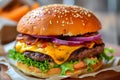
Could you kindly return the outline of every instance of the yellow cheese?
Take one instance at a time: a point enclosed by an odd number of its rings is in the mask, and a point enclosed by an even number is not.
[[[61,64],[65,62],[69,57],[73,51],[79,48],[83,47],[83,45],[75,46],[70,46],[64,45],[56,46],[55,44],[48,42],[44,43],[46,44],[46,47],[42,48],[40,47],[43,45],[40,41],[38,42],[34,45],[28,45],[23,42],[18,41],[16,44],[16,48],[15,46],[16,50],[17,51],[21,53],[22,53],[27,50],[36,52],[40,52],[44,54],[46,54],[52,57],[52,58],[57,64]]]

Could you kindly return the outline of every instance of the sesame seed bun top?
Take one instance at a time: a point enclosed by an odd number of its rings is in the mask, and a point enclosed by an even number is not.
[[[33,10],[29,12],[24,16],[21,19],[18,24],[17,28],[18,32],[25,34],[34,35],[43,35],[47,36],[52,35],[62,35],[73,36],[81,34],[81,35],[87,33],[96,32],[101,29],[101,25],[99,21],[93,13],[84,8],[76,6],[71,6],[58,4],[54,4],[54,5],[43,6],[34,10]]]

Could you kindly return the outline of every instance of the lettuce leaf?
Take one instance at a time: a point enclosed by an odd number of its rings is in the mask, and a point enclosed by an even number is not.
[[[104,51],[102,52],[98,58],[97,60],[97,58],[91,59],[93,58],[85,58],[84,61],[87,65],[87,71],[89,72],[93,70],[92,67],[92,65],[96,64],[97,62],[98,64],[98,60],[99,58],[99,61],[104,60],[107,62],[108,62],[113,59],[114,55],[113,53],[115,52],[113,48],[109,47],[111,48],[104,48]]]
[[[110,47],[111,48],[104,48],[104,50],[102,54],[100,54],[99,59],[102,60],[104,59],[107,63],[108,62],[112,59],[113,59],[114,55],[113,53],[116,51],[114,49]]]
[[[74,71],[74,67],[73,67],[75,63],[76,65],[79,61],[78,60],[74,61],[71,60],[71,61],[66,62],[60,65],[56,64],[55,63],[53,67],[56,68],[61,68],[61,75],[65,75],[66,73],[66,71],[70,71],[73,72]]]
[[[65,75],[66,71],[70,71],[73,72],[74,70],[74,66],[73,68],[74,64],[75,64],[79,62],[80,61],[71,61],[64,63],[61,65],[60,66],[61,70],[62,69],[61,75]]]
[[[92,68],[92,64],[93,65],[98,63],[98,59],[96,58],[85,58],[84,61],[87,65],[87,71],[89,72],[93,70]]]
[[[50,68],[51,67],[48,60],[42,61],[37,62],[39,61],[37,61],[26,57],[22,54],[18,52],[13,49],[11,49],[10,51],[9,49],[9,53],[8,57],[13,59],[19,62],[21,62],[29,66],[34,66],[41,69],[44,73],[48,71]]]
[[[46,61],[37,61],[26,57],[22,54],[18,52],[13,49],[11,49],[10,51],[9,49],[9,53],[8,57],[13,59],[19,62],[21,62],[29,66],[34,66],[41,69],[44,73],[46,72],[51,68],[57,68],[55,67],[61,68],[62,72],[60,73],[63,75],[65,75],[66,71],[74,71],[73,66],[74,64],[78,62],[79,61],[72,61],[66,62],[60,65],[56,64],[55,63],[52,67],[49,62],[50,61],[44,60]]]

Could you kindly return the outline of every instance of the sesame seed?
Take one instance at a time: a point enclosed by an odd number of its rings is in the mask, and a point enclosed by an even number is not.
[[[57,17],[60,18],[60,16]]]
[[[60,12],[59,12],[60,14],[62,13]]]
[[[36,29],[38,27],[34,26],[33,29]]]
[[[80,15],[80,18],[82,18],[84,17]]]
[[[57,12],[56,8],[54,11],[55,12]]]
[[[79,16],[81,15],[77,14],[75,15]]]
[[[77,14],[73,16],[76,18],[80,16],[81,15]]]
[[[50,11],[48,11],[48,14],[50,14]]]
[[[66,23],[69,24],[69,22]]]
[[[83,26],[85,26],[85,23],[83,23]]]
[[[86,16],[87,14],[86,10],[85,12],[84,12]]]
[[[59,21],[55,21],[58,23],[59,23]]]
[[[52,15],[55,17],[56,17],[56,15]]]
[[[52,24],[52,21],[50,19],[49,23]]]
[[[88,14],[88,17],[92,16],[90,15],[92,14]]]
[[[62,26],[65,26],[63,23]]]
[[[33,18],[36,18],[35,14],[34,16],[33,14]]]
[[[47,7],[45,10],[48,11]]]
[[[82,8],[79,8],[79,10],[82,10]]]
[[[45,27],[43,27],[42,30],[45,30]]]
[[[64,19],[62,22],[63,23],[65,23]]]
[[[74,16],[73,12],[72,15]]]
[[[63,16],[68,16],[66,14]]]
[[[76,18],[78,16],[74,15],[72,16]]]
[[[63,12],[67,13],[69,11],[66,10]]]
[[[84,12],[82,11],[79,13],[82,14]]]
[[[68,20],[68,18],[65,19]]]

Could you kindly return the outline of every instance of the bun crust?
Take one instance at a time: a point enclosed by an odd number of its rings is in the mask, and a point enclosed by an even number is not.
[[[50,5],[41,7],[34,10],[28,13],[23,17],[22,18],[19,22],[17,27],[17,31],[24,34],[37,35],[43,35],[47,36],[52,35],[62,35],[73,36],[81,34],[81,35],[86,33],[95,32],[96,32],[101,29],[101,24],[94,14],[86,9],[81,7],[75,6],[69,6],[58,4],[54,4],[56,5]]]
[[[31,75],[36,77],[43,78],[48,78],[56,75],[60,75],[61,71],[61,69],[59,68],[54,68],[50,69],[47,73],[44,74],[44,72],[43,74],[41,70],[37,68],[32,66],[28,66],[20,62],[17,62],[17,65],[16,65],[18,68],[19,69],[26,74],[31,76]],[[79,75],[84,73],[88,73],[87,70],[87,68],[84,69],[76,70],[75,71],[71,73],[72,72],[68,72],[65,74],[70,75],[74,77],[79,76]],[[100,70],[100,68],[102,65],[102,61],[99,62],[95,65],[93,65],[93,71],[90,72],[92,72],[97,71],[99,68]]]

